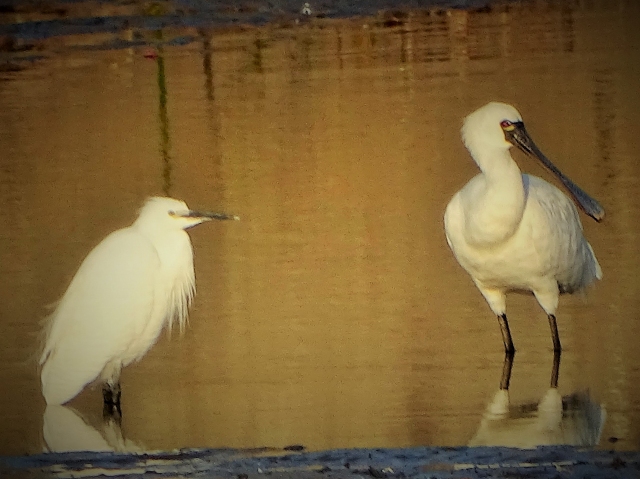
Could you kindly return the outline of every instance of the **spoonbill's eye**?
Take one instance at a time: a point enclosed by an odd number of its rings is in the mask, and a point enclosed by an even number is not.
[[[510,132],[514,130],[517,127],[511,121],[507,120],[503,120],[500,124],[502,129],[506,132]]]

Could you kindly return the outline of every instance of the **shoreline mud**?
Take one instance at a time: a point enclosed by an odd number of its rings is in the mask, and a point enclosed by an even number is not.
[[[152,452],[137,454],[74,452],[0,458],[0,475],[5,478],[74,477],[170,477],[243,478],[268,476],[272,478],[309,477],[352,478],[357,477],[395,478],[483,478],[487,477],[586,478],[621,478],[640,477],[640,453],[629,451],[611,451],[565,446],[550,446],[527,449],[496,447],[428,447],[385,449],[339,449],[313,452],[297,451],[301,445],[283,449],[263,448],[245,450],[227,449],[185,449],[169,452]]]

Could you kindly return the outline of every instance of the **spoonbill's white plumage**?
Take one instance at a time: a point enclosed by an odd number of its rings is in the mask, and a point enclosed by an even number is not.
[[[499,320],[506,352],[515,352],[506,315],[506,292],[520,290],[532,292],[548,316],[555,350],[561,351],[555,316],[559,293],[571,293],[584,288],[603,275],[591,247],[585,238],[577,210],[573,202],[556,187],[537,177],[522,173],[508,151],[513,146],[517,146],[527,154],[538,159],[559,178],[584,211],[599,222],[604,216],[604,211],[599,204],[559,171],[538,149],[526,132],[521,116],[515,108],[507,104],[492,102],[475,111],[465,119],[462,129],[462,140],[481,171],[454,195],[446,209],[444,220],[447,241],[460,265],[468,272]]]
[[[105,411],[109,408],[119,412],[120,396],[119,380],[121,369],[131,363],[141,359],[157,340],[164,325],[170,327],[174,320],[183,328],[187,318],[188,308],[195,291],[195,282],[192,247],[186,229],[212,219],[238,219],[231,215],[191,211],[184,202],[170,198],[155,197],[147,200],[133,224],[110,234],[91,251],[82,263],[55,310],[48,319],[44,347],[40,358],[42,391],[48,405],[64,404],[73,398],[87,385],[99,377],[103,383]]]

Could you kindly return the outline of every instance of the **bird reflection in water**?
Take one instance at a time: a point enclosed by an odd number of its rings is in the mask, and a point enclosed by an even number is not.
[[[119,416],[104,417],[104,422],[97,428],[93,426],[75,410],[69,407],[58,405],[48,405],[45,410],[43,418],[43,435],[44,443],[43,448],[44,452],[103,451],[124,452],[141,452],[145,449],[138,444],[123,437]]]
[[[468,446],[504,446],[524,448],[532,448],[543,445],[561,445],[594,446],[599,443],[606,416],[606,409],[592,399],[586,391],[563,396],[558,392],[558,374],[560,362],[560,353],[555,353],[550,386],[538,402],[511,404],[509,397],[509,387],[514,355],[506,354],[499,388],[486,408],[476,434],[469,442]]]

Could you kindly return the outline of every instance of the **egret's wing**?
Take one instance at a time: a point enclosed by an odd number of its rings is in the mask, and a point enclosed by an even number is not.
[[[86,257],[50,319],[49,328],[44,349],[41,357],[43,393],[48,404],[62,404],[74,397],[84,386],[95,379],[109,361],[120,356],[145,328],[153,312],[155,282],[159,276],[160,266],[156,251],[144,236],[129,227],[110,234]]]

